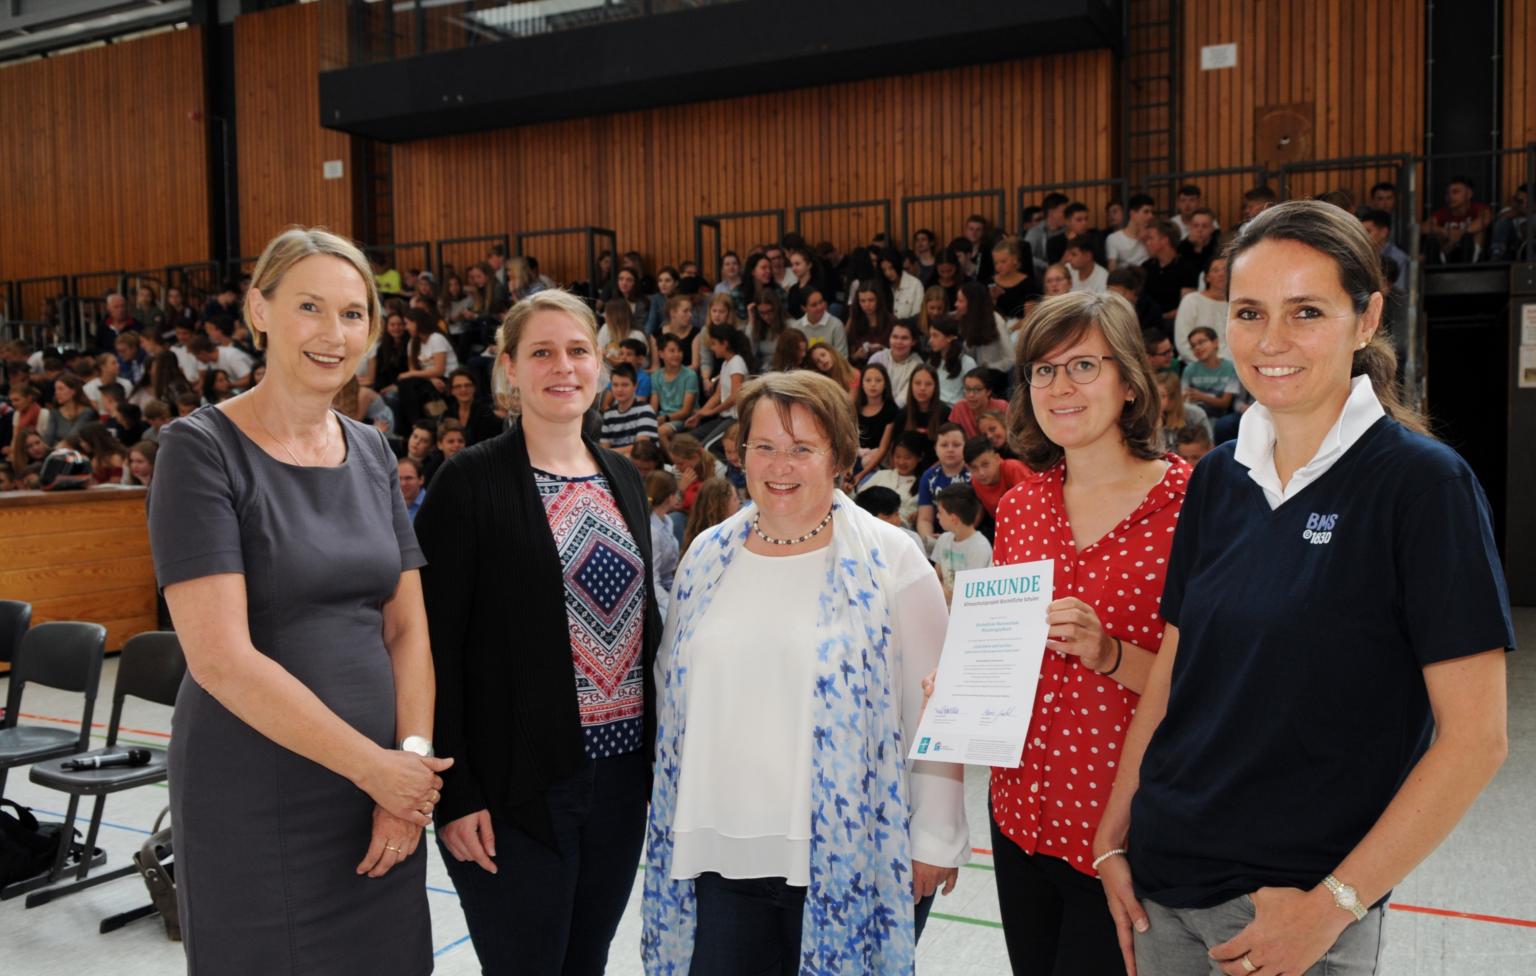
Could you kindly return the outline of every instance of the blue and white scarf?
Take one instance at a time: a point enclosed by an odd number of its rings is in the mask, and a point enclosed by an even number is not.
[[[895,682],[899,662],[892,659],[889,566],[871,529],[876,520],[839,491],[834,502],[832,561],[816,610],[818,642],[815,665],[809,883],[803,919],[800,968],[802,976],[857,976],[911,973],[915,964],[911,884],[910,821],[899,698]],[[642,957],[647,976],[688,976],[693,951],[696,911],[693,880],[672,880],[673,833],[686,713],[686,678],[695,630],[709,608],[723,575],[748,537],[754,510],[748,507],[699,538],[678,567],[658,686],[659,702],[654,786],[648,825],[643,911]]]

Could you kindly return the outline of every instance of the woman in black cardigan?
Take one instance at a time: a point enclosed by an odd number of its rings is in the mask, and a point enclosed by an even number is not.
[[[522,420],[513,430],[458,453],[437,473],[414,526],[428,563],[423,579],[437,679],[437,748],[457,759],[436,810],[439,844],[460,898],[484,973],[600,974],[635,878],[644,835],[655,725],[652,667],[662,625],[652,594],[648,501],[634,466],[581,434],[583,415],[599,390],[595,319],[583,303],[562,291],[544,291],[522,300],[508,313],[500,334],[502,367],[521,394]]]

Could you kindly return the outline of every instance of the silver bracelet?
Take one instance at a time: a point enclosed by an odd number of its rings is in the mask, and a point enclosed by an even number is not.
[[[1091,866],[1094,871],[1097,872],[1102,862],[1114,856],[1123,856],[1127,854],[1126,848],[1117,848],[1105,852],[1094,859]]]

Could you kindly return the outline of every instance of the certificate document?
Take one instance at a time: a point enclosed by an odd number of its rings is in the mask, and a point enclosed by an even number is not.
[[[950,618],[935,681],[935,691],[922,717],[909,758],[981,765],[1014,767],[1019,763],[1027,737],[1048,630],[1046,609],[1053,595],[1053,560],[957,572]]]

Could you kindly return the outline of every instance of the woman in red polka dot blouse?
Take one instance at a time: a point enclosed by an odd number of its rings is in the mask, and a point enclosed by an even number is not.
[[[1190,468],[1183,460],[1161,450],[1157,390],[1133,308],[1119,296],[1080,292],[1048,299],[1020,333],[1018,356],[1022,377],[1009,411],[1010,440],[1033,474],[1000,500],[994,560],[999,565],[1046,559],[1055,560],[1055,601],[1049,605],[1050,632],[1033,709],[1032,727],[1018,768],[993,768],[990,793],[997,887],[1009,956],[1016,973],[1122,976],[1124,967],[1113,923],[1092,861],[1091,844],[1117,770],[1118,754],[1163,631],[1159,608],[1167,559]]]

